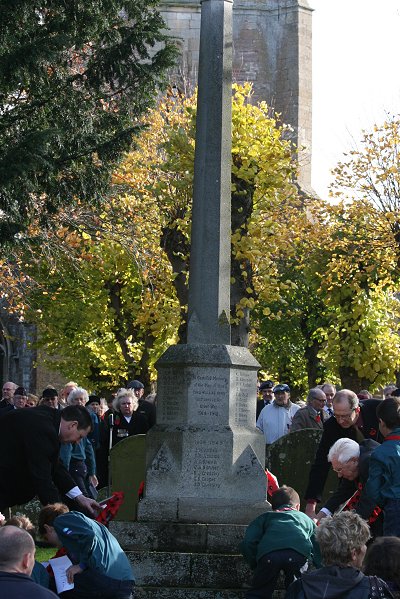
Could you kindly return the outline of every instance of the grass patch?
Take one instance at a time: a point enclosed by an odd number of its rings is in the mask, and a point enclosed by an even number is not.
[[[56,548],[44,548],[36,547],[36,552],[35,559],[39,562],[43,562],[47,561],[54,556],[57,550]]]

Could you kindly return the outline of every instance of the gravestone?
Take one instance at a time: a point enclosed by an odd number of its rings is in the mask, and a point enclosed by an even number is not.
[[[122,440],[111,449],[110,458],[110,463],[112,475],[112,492],[121,491],[124,493],[124,500],[116,515],[115,519],[121,521],[131,521],[136,519],[139,487],[145,476],[145,435],[133,435]]]
[[[301,510],[305,508],[304,496],[308,483],[309,472],[314,461],[316,451],[322,435],[322,431],[313,429],[304,429],[286,435],[277,440],[267,448],[266,457],[266,464],[268,468],[278,479],[280,485],[285,484],[292,487],[299,493],[301,500]],[[322,501],[325,502],[338,486],[338,478],[331,468],[324,490]]]

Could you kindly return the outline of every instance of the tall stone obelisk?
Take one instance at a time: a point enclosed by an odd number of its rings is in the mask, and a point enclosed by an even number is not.
[[[157,425],[148,433],[145,496],[138,509],[138,520],[204,523],[245,523],[266,509],[266,483],[264,469],[265,440],[255,427],[256,391],[256,375],[259,365],[246,348],[231,346],[229,317],[230,291],[231,118],[232,32],[232,0],[202,0],[193,212],[189,288],[188,344],[170,347],[158,361],[158,392]]]

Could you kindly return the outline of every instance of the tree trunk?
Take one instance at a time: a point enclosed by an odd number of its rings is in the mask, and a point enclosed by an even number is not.
[[[237,258],[233,247],[232,249],[231,264],[231,296],[230,300],[231,316],[234,320],[236,316],[236,306],[243,297],[250,298],[255,298],[253,283],[252,278],[253,275],[251,263],[248,259],[241,257]],[[237,180],[232,176],[232,181],[236,186],[237,191],[232,194],[231,219],[231,228],[232,234],[239,230],[242,236],[247,234],[247,229],[246,225],[251,216],[253,208],[253,195],[254,191],[253,187],[249,187],[242,181]],[[240,346],[248,347],[250,327],[250,311],[248,307],[243,308],[244,315],[237,324],[234,321],[231,328],[231,345]],[[248,289],[253,290],[250,294]]]

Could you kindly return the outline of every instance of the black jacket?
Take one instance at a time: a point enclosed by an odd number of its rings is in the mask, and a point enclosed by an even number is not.
[[[316,454],[314,463],[310,470],[308,486],[305,495],[305,499],[321,501],[321,497],[330,468],[330,464],[326,458],[331,447],[338,439],[346,437],[359,442],[364,438],[370,438],[381,443],[383,439],[379,432],[379,426],[376,414],[376,409],[381,400],[366,400],[360,403],[362,422],[362,428],[358,428],[354,426],[347,428],[341,427],[333,416],[324,423],[324,430]]]
[[[371,589],[370,578],[355,568],[349,567],[329,566],[309,573],[303,574],[301,579],[297,580],[289,586],[286,594],[285,599],[367,599],[371,596]],[[380,578],[372,577],[371,583],[376,586],[377,581],[382,589],[382,595],[375,594],[376,597],[382,597],[391,598],[392,596],[385,583]]]
[[[74,487],[75,483],[67,471],[59,460],[59,429],[62,412],[45,406],[30,409],[13,410],[0,417],[0,511],[12,505],[26,503],[37,494],[42,504],[52,503],[60,500],[60,493],[64,494]]]
[[[368,479],[369,465],[369,461],[371,454],[379,444],[371,439],[366,439],[360,443],[359,474],[359,478],[353,481],[341,478],[337,489],[324,506],[333,514],[338,509],[340,505],[349,500],[358,488],[358,482],[364,486]],[[375,503],[369,500],[362,490],[358,504],[354,510],[365,519],[368,519],[375,507]]]
[[[51,591],[37,584],[27,575],[18,573],[11,573],[0,571],[0,596],[5,599],[58,599],[57,595]]]

